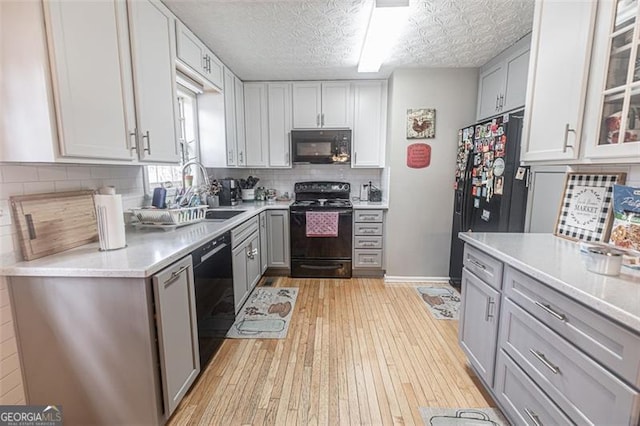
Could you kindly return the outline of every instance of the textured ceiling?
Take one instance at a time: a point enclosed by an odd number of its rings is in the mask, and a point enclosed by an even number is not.
[[[534,0],[410,0],[410,16],[391,55],[379,73],[357,74],[357,65],[373,0],[162,0],[168,7],[218,55],[221,60],[243,80],[296,80],[366,78],[388,77],[395,67],[478,67],[531,31]]]

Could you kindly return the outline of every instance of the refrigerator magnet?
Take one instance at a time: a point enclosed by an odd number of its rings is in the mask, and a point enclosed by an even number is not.
[[[515,178],[517,180],[523,180],[525,174],[525,170],[527,170],[523,167],[518,167]]]
[[[481,219],[488,222],[491,214],[489,210],[483,209],[481,217]]]
[[[505,177],[499,176],[501,177],[496,177],[495,181],[494,192],[497,195],[501,195],[503,194],[504,178]]]
[[[482,187],[481,196],[482,198],[483,196],[483,198],[487,196],[487,187]]]
[[[472,189],[472,195],[475,196],[477,195],[477,188],[475,185]]]
[[[504,173],[505,167],[505,163],[504,158],[500,157],[495,159],[493,166],[493,174],[496,176],[502,176]]]
[[[479,208],[480,206],[480,199],[478,198],[474,198],[474,208]]]

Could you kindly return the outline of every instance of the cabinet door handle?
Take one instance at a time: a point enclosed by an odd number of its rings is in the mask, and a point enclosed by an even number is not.
[[[499,95],[496,95],[496,100],[495,111],[497,112],[499,109]]]
[[[138,149],[138,136],[137,129],[132,130],[134,131],[129,132],[129,137],[130,135],[129,141],[133,136],[133,143],[130,143],[129,146],[129,150],[132,151],[137,151]]]
[[[566,321],[566,316],[563,314],[561,314],[552,309],[550,305],[546,305],[541,303],[537,301],[533,302],[539,307],[557,319],[561,321]]]
[[[317,114],[316,121],[317,127],[321,126],[320,125],[320,114]]]
[[[502,111],[504,107],[504,96],[502,93],[500,96],[500,110]]]
[[[239,164],[243,164],[243,153],[241,150],[239,153]]]
[[[468,258],[469,262],[470,263],[480,268],[484,271],[486,271],[486,266],[483,264],[474,259],[470,258],[469,260]]]
[[[570,123],[566,123],[564,137],[563,147],[562,152],[565,153],[568,147],[569,148],[573,148],[574,146],[568,144],[568,135],[571,131],[575,135],[577,130],[570,128]]]
[[[204,71],[207,71],[207,57],[205,53],[202,58],[202,67]]]
[[[230,149],[229,154],[228,159],[229,157],[229,163],[232,163],[233,161],[233,151],[231,150]]]
[[[322,113],[321,116],[321,126],[324,126],[324,121],[325,123],[324,117],[324,113]]]
[[[289,152],[285,152],[284,157],[284,164],[287,165],[289,164]]]
[[[145,148],[143,143],[143,151],[145,151],[150,155],[151,155],[150,142],[150,134],[148,130],[143,134],[142,138],[144,142],[144,139],[146,139],[147,143],[147,147]]]
[[[560,369],[547,360],[544,354],[538,351],[531,348],[530,353],[534,355],[538,360],[550,370],[551,370],[553,374],[558,374],[560,373]]]
[[[354,152],[354,164],[357,165],[357,152]]]
[[[190,265],[186,265],[177,270],[172,272],[170,276],[165,282],[165,287],[169,284],[177,279],[184,271],[188,269]]]
[[[488,297],[487,300],[485,317],[485,321],[488,321],[495,316],[491,313],[491,306],[496,303],[494,302],[492,297]]]
[[[524,410],[527,415],[531,420],[534,424],[534,426],[543,426],[543,425],[540,421],[539,416],[534,412],[527,408],[524,408]]]

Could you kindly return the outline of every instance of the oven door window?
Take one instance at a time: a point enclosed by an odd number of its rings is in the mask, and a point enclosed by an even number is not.
[[[306,211],[290,211],[291,254],[292,258],[321,259],[350,259],[352,255],[352,211],[341,212],[339,216],[338,229],[338,237],[306,237]]]

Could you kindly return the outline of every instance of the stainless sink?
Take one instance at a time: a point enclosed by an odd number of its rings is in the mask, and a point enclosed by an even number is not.
[[[223,210],[214,209],[210,210],[206,210],[205,221],[220,222],[230,219],[247,211],[245,210]]]

